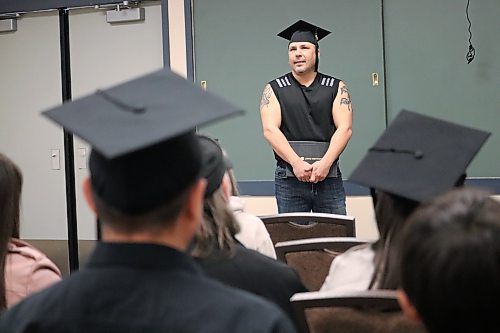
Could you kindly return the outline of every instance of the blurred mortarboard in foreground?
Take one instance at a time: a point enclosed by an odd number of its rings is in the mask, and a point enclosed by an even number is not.
[[[197,87],[192,83],[166,69],[163,69],[152,73],[68,103],[45,112],[43,114],[76,135],[89,142],[93,149],[89,163],[94,194],[111,206],[122,212],[130,214],[140,214],[166,203],[185,189],[198,178],[201,166],[201,154],[199,144],[194,133],[196,127],[239,113],[244,112],[220,98]]]
[[[412,112],[403,110],[390,125],[367,153],[350,177],[351,181],[405,198],[419,202],[428,200],[454,187],[463,177],[468,166],[489,136],[490,133]]]
[[[220,186],[225,173],[227,169],[226,160],[222,150],[218,143],[212,138],[202,135],[198,135],[198,139],[202,153],[202,159],[201,176],[207,179],[207,185],[205,195],[207,197],[214,193]]]
[[[288,40],[291,42],[308,42],[312,43],[317,46],[318,45],[318,41],[330,34],[331,32],[312,24],[302,20],[299,20],[278,34],[278,36]]]
[[[185,79],[168,70],[163,69],[116,86],[73,101],[45,112],[44,115],[91,144],[93,148],[97,150],[107,158],[112,158],[141,149],[192,130],[196,127],[212,122],[243,111],[211,93],[204,91]]]

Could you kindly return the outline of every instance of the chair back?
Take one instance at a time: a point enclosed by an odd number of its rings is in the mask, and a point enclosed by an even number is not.
[[[333,259],[339,254],[344,252],[354,246],[364,244],[367,242],[351,237],[323,237],[321,238],[311,238],[277,243],[275,247],[277,259],[283,261],[296,270],[305,286],[310,291],[315,291],[319,290],[328,274]]]
[[[355,237],[355,219],[353,216],[319,213],[283,213],[272,215],[260,216],[266,227],[274,244],[281,242],[299,239],[323,237]],[[305,225],[300,223],[312,223]]]
[[[406,318],[402,312],[397,300],[396,291],[390,290],[368,290],[347,293],[343,292],[319,292],[299,293],[292,296],[291,300],[301,332],[306,333],[422,333],[427,332],[423,325]]]

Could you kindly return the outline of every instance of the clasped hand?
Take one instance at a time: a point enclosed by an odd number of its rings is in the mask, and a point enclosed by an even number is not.
[[[304,161],[301,161],[293,165],[293,171],[298,180],[303,182],[307,182],[316,183],[324,180],[328,174],[330,167],[322,159],[311,164]]]

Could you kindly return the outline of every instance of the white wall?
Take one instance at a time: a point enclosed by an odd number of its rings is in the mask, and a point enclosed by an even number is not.
[[[145,21],[130,23],[110,24],[106,22],[106,16],[104,11],[89,9],[71,10],[69,18],[70,26],[70,38],[73,99],[92,93],[98,88],[104,88],[158,69],[163,67],[161,12],[160,2],[151,2],[141,6],[145,8]],[[75,167],[77,194],[77,214],[79,239],[95,239],[96,233],[94,215],[86,205],[80,186],[83,180],[88,174],[88,170],[80,168],[87,163],[78,154],[82,149],[86,149],[87,156],[90,151],[87,144],[80,140],[75,140]]]
[[[0,151],[13,159],[21,167],[24,177],[21,237],[29,239],[67,239],[63,136],[61,128],[39,115],[41,111],[60,104],[62,99],[61,86],[58,11],[31,14],[24,14],[18,21],[18,31],[10,33],[0,33]],[[111,25],[106,22],[105,11],[93,9],[69,10],[72,88],[73,99],[94,91],[163,67],[161,5],[160,1],[149,1],[140,5],[145,8],[145,21]],[[87,174],[86,161],[79,156],[79,148],[88,148],[84,142],[75,139],[75,151],[78,230],[80,239],[95,239],[95,223],[93,215],[83,201],[80,183]],[[60,170],[51,170],[50,149],[60,149]],[[176,50],[177,45],[173,44],[170,49]]]
[[[0,151],[10,157],[19,165],[24,175],[22,220],[21,221],[21,235],[25,238],[38,238],[65,239],[67,234],[66,227],[66,210],[64,172],[63,138],[61,129],[40,116],[40,111],[61,103],[61,88],[59,44],[59,22],[57,12],[23,15],[18,21],[18,30],[13,33],[0,33]],[[52,170],[50,153],[52,149],[60,149],[61,170]]]

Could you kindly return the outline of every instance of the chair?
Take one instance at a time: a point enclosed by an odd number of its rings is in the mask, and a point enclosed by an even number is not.
[[[364,244],[367,242],[351,237],[324,237],[320,238],[313,238],[283,242],[280,242],[275,245],[277,259],[283,261],[296,270],[305,286],[310,291],[315,291],[319,290],[328,274],[333,259],[339,254],[344,252],[354,246]]]
[[[412,321],[404,316],[397,301],[396,291],[390,290],[368,290],[347,293],[343,292],[320,292],[298,293],[292,296],[291,303],[296,315],[296,320],[302,333],[420,333],[427,332],[423,325]]]
[[[307,213],[284,213],[272,215],[259,216],[264,223],[269,233],[274,244],[285,241],[300,239],[322,237],[355,237],[355,218],[350,216],[320,213]],[[298,224],[302,222],[314,222],[316,223],[306,225]]]

